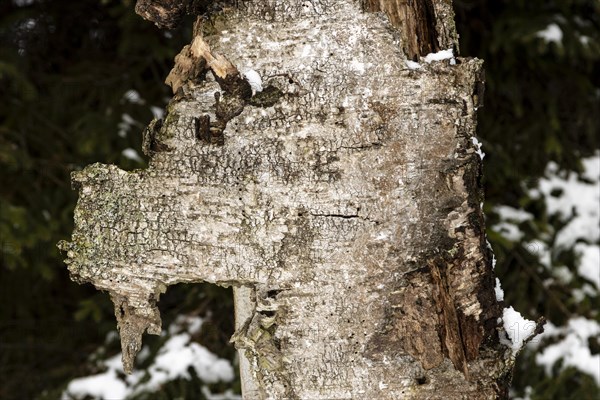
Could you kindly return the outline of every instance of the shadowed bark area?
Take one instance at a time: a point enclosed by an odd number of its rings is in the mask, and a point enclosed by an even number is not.
[[[453,48],[458,49],[458,37],[453,24],[448,24],[447,21],[453,21],[454,16],[451,1],[439,0],[363,0],[365,10],[372,12],[383,12],[389,19],[392,25],[399,29],[402,39],[402,48],[409,59],[417,61],[419,56],[423,56],[444,49]]]
[[[482,61],[474,59],[442,60],[410,70],[390,22],[373,13],[363,13],[360,1],[289,2],[245,1],[212,17],[178,58],[169,80],[177,92],[163,121],[153,121],[145,133],[144,147],[151,160],[147,170],[126,172],[112,166],[94,164],[72,176],[80,195],[75,215],[76,228],[70,243],[61,243],[73,278],[111,293],[120,330],[126,371],[132,370],[143,332],[161,332],[156,303],[168,285],[204,281],[236,288],[237,330],[232,339],[242,354],[244,399],[461,398],[485,399],[505,396],[511,367],[510,350],[498,344],[498,319],[502,314],[495,297],[491,258],[484,235],[480,178],[481,161],[473,143]],[[250,92],[242,73],[249,70],[261,77],[263,91]],[[205,140],[213,129],[219,129],[219,140]],[[444,15],[446,25],[453,29],[451,17]]]

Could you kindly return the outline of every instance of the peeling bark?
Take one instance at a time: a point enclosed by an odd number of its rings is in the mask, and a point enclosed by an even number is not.
[[[147,170],[129,172],[96,163],[72,175],[79,194],[72,242],[61,242],[72,278],[111,293],[121,336],[125,370],[131,372],[143,332],[160,333],[160,317],[155,304],[167,287],[176,283],[205,281],[235,287],[237,330],[232,339],[242,355],[244,399],[341,399],[456,398],[485,399],[505,397],[511,372],[510,350],[498,343],[500,308],[496,302],[490,254],[485,239],[480,178],[481,162],[472,143],[483,75],[481,60],[462,58],[421,65],[417,71],[406,68],[405,40],[388,8],[413,3],[369,1],[367,9],[385,11],[389,17],[364,11],[361,1],[239,1],[237,8],[222,9],[197,30],[191,45],[183,49],[168,80],[176,94],[163,121],[152,121],[144,135],[144,151],[152,157]],[[440,48],[452,47],[455,37],[451,12],[442,12],[449,3],[435,0],[427,23]],[[245,68],[260,72],[265,90],[253,94],[242,74]],[[437,47],[419,46],[416,56]]]

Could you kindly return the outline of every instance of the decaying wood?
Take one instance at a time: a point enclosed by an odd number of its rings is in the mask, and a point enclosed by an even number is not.
[[[438,0],[364,0],[365,9],[372,12],[382,11],[386,14],[393,26],[399,29],[401,34],[403,50],[409,59],[416,60],[421,56],[436,52],[442,49],[447,49],[451,48],[458,49],[458,38],[453,24],[445,22],[455,19],[450,1]]]
[[[155,305],[168,286],[181,282],[208,282],[236,288],[236,332],[232,339],[242,354],[244,399],[445,399],[454,398],[487,399],[506,396],[511,367],[508,350],[498,342],[500,309],[494,294],[492,270],[481,208],[480,160],[472,141],[483,62],[473,59],[444,60],[409,69],[397,35],[387,19],[376,13],[364,13],[361,1],[343,0],[333,2],[284,0],[276,1],[240,1],[238,8],[221,11],[210,35],[199,33],[177,59],[171,82],[177,93],[164,120],[151,123],[144,135],[144,151],[152,157],[147,170],[129,172],[96,163],[72,176],[80,197],[75,213],[76,226],[70,243],[61,243],[72,278],[111,293],[121,335],[125,369],[130,372],[144,332],[160,333],[160,317]],[[264,90],[253,94],[241,75],[247,68],[259,72]],[[432,1],[436,22],[445,21],[444,33],[453,31],[451,17],[440,14],[440,2]],[[437,34],[439,48],[447,46],[450,35]]]

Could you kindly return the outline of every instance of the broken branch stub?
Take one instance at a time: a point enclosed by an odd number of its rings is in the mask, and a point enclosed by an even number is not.
[[[111,293],[121,334],[125,369],[130,372],[143,332],[158,333],[161,327],[156,302],[169,285],[206,281],[244,289],[253,300],[232,339],[251,367],[254,384],[243,396],[248,399],[279,398],[364,398],[393,399],[407,396],[407,387],[414,396],[436,398],[467,397],[477,399],[499,396],[509,370],[495,332],[500,311],[494,295],[490,255],[486,246],[481,208],[480,161],[471,140],[475,127],[474,87],[481,76],[481,61],[472,58],[423,64],[419,70],[408,69],[393,30],[381,16],[362,12],[358,1],[345,0],[324,5],[315,1],[309,9],[284,1],[281,9],[262,2],[244,2],[245,6],[222,14],[222,30],[207,38],[197,36],[187,51],[194,63],[203,58],[215,76],[186,86],[185,94],[170,103],[164,121],[152,123],[145,133],[144,148],[151,157],[148,169],[129,172],[97,163],[72,176],[80,192],[71,243],[61,243],[72,278]],[[257,71],[270,98],[260,101],[240,81],[239,66]]]

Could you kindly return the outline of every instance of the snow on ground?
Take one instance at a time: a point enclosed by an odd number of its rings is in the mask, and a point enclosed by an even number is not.
[[[494,207],[493,211],[500,216],[500,222],[491,227],[492,229],[500,234],[507,239],[514,242],[518,242],[522,240],[525,234],[521,230],[518,225],[523,222],[533,220],[533,215],[523,210],[504,205]]]
[[[570,222],[558,232],[555,245],[564,248],[570,248],[580,239],[593,243],[597,242],[600,238],[600,154],[597,155],[583,160],[584,171],[581,177],[588,181],[582,181],[575,172],[562,172],[558,170],[558,165],[552,162],[548,166],[546,170],[547,177],[540,179],[538,186],[530,191],[530,197],[535,198],[544,197],[549,215],[558,215]]]
[[[593,156],[582,160],[584,170],[580,176],[573,172],[560,172],[556,163],[550,163],[546,170],[546,177],[540,180],[538,186],[530,191],[530,195],[534,198],[544,197],[548,215],[557,215],[567,222],[565,226],[556,233],[554,248],[560,250],[573,248],[580,259],[577,267],[579,275],[594,285],[596,290],[600,289],[600,247],[598,243],[600,239],[600,152]]]
[[[540,263],[550,270],[556,279],[564,283],[569,283],[577,276],[588,282],[573,290],[572,294],[575,301],[582,301],[586,296],[597,300],[600,294],[600,199],[600,153],[582,160],[583,171],[579,174],[571,171],[560,171],[558,165],[552,162],[547,165],[545,176],[529,193],[532,198],[544,200],[548,216],[557,216],[566,224],[552,235],[523,243],[530,252],[538,257]],[[590,338],[600,338],[600,325],[594,320],[574,315],[565,326],[558,327],[549,322],[545,326],[545,332],[529,344],[530,348],[539,352],[536,356],[536,363],[544,367],[548,375],[552,377],[552,369],[558,364],[562,368],[573,367],[593,377],[600,386],[600,354],[592,354],[589,345]],[[520,241],[524,238],[524,233],[519,229],[519,224],[533,220],[534,216],[523,210],[505,206],[499,206],[494,209],[502,221],[491,228],[509,240]],[[503,320],[506,332],[510,339],[503,338],[503,342],[515,349],[521,345],[526,335],[534,326],[532,322],[524,320],[519,313],[510,307],[504,310]],[[563,265],[553,265],[553,255],[570,249],[578,256],[574,271]],[[498,300],[502,299],[504,294],[498,281],[495,292]]]
[[[596,321],[587,319],[583,317],[577,317],[569,320],[567,326],[563,327],[557,327],[548,322],[545,327],[545,331],[540,337],[541,340],[550,339],[553,343],[543,348],[536,356],[536,364],[544,366],[547,375],[552,376],[552,369],[557,362],[562,361],[561,368],[574,367],[579,370],[592,376],[600,387],[600,354],[592,354],[590,350],[588,342],[589,338],[600,336],[600,325]]]
[[[230,382],[234,380],[235,376],[233,368],[229,361],[218,357],[199,344],[191,341],[191,336],[198,332],[202,324],[202,319],[198,317],[180,316],[169,328],[169,338],[162,346],[151,365],[144,370],[135,371],[129,376],[124,376],[121,361],[120,353],[100,363],[106,371],[95,375],[75,379],[70,382],[62,396],[62,400],[81,399],[90,396],[99,400],[125,399],[131,396],[144,392],[154,392],[160,389],[165,383],[179,378],[190,379],[189,367],[193,369],[198,377],[205,383]],[[231,392],[219,394],[212,394],[206,386],[201,389],[208,399],[217,400],[241,400],[241,398]],[[144,348],[139,355],[149,354],[148,349]]]

